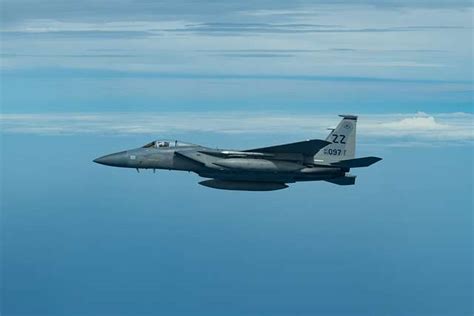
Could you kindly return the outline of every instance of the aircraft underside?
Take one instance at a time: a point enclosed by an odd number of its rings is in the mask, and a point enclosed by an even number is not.
[[[354,184],[355,177],[351,176],[345,176],[345,172],[340,169],[332,168],[329,170],[323,170],[318,173],[304,173],[300,172],[290,173],[267,173],[257,172],[239,173],[233,172],[223,173],[222,171],[219,173],[197,173],[201,176],[207,178],[212,178],[209,180],[202,181],[198,184],[212,188],[228,190],[263,191],[268,191],[284,189],[288,187],[287,183],[293,183],[301,181],[325,181],[333,182],[334,179],[344,178],[351,179],[348,181],[343,181],[339,180],[337,184],[342,184],[342,182],[347,182],[343,184]]]

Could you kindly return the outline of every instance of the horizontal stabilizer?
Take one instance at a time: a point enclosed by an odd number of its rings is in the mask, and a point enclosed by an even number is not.
[[[354,185],[355,183],[356,176],[351,175],[347,175],[345,176],[339,177],[327,180],[324,181],[326,181],[334,184],[341,185]]]
[[[245,151],[248,152],[271,153],[278,154],[278,153],[285,154],[291,153],[298,154],[302,154],[306,156],[313,156],[320,150],[324,147],[330,144],[330,142],[323,140],[315,139],[310,140],[298,142],[286,144],[267,147],[259,148],[248,150]]]
[[[371,157],[366,157],[351,159],[338,161],[330,164],[332,165],[330,166],[334,166],[346,168],[352,168],[367,167],[381,160],[382,160],[382,158],[370,156]]]

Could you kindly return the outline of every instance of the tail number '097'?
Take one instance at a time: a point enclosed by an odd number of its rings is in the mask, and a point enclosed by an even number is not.
[[[333,155],[337,156],[344,155],[346,154],[346,150],[336,149],[324,149],[323,153],[325,154],[323,155]]]

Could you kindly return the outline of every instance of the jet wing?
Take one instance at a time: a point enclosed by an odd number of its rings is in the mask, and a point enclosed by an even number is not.
[[[216,159],[210,159],[212,155],[212,157],[225,158],[223,159],[232,158],[273,158],[273,154],[256,153],[250,152],[231,151],[209,150],[200,150],[198,151],[175,151],[175,155],[199,164],[203,166],[209,166]]]
[[[332,143],[324,140],[315,139],[311,139],[313,140],[309,140],[298,142],[285,144],[267,147],[253,149],[244,151],[245,152],[251,152],[277,154],[301,154],[305,156],[314,156],[319,150]]]
[[[259,152],[237,151],[232,151],[226,150],[222,151],[218,150],[203,150],[199,151],[199,152],[207,155],[224,158],[273,158],[275,154],[268,154]]]

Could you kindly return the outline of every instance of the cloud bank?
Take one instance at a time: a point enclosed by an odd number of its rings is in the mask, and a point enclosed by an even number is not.
[[[160,134],[207,133],[215,133],[226,134],[232,133],[257,134],[288,134],[297,135],[305,138],[318,137],[323,137],[326,128],[335,126],[339,120],[335,115],[290,115],[283,113],[250,113],[246,112],[220,113],[172,113],[84,113],[68,114],[64,113],[50,114],[2,114],[0,118],[2,134],[74,135],[79,134],[112,135],[143,134],[159,138]],[[417,113],[413,114],[364,114],[359,117],[358,134],[369,139],[384,139],[393,144],[400,144],[418,141],[431,143],[446,142],[460,143],[474,141],[474,132],[473,127],[474,115],[467,113],[456,113],[436,114]]]

